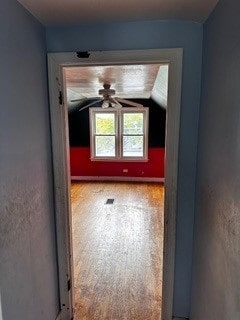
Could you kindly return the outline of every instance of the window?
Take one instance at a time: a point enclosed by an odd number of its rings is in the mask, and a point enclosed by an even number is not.
[[[142,161],[147,161],[148,130],[148,108],[127,108],[115,109],[89,108],[90,118],[90,122],[91,160],[112,160],[129,161],[133,160]]]

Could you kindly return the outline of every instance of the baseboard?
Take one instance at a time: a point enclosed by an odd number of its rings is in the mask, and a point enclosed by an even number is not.
[[[71,180],[74,181],[114,181],[133,182],[153,182],[164,183],[165,181],[165,179],[164,178],[146,177],[134,177],[116,176],[71,176]]]

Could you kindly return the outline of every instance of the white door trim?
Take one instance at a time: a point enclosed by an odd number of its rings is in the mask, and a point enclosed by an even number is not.
[[[162,320],[172,320],[174,283],[176,224],[178,168],[179,138],[181,95],[182,65],[183,50],[179,48],[174,49],[159,49],[127,51],[112,51],[90,52],[90,57],[87,59],[79,59],[75,52],[61,53],[48,53],[48,62],[49,88],[53,162],[54,178],[55,204],[56,223],[58,258],[59,276],[59,284],[61,308],[61,320],[70,320],[73,316],[72,312],[73,300],[71,287],[72,283],[72,266],[71,221],[70,188],[69,151],[68,144],[68,120],[65,95],[62,104],[59,100],[59,91],[63,91],[64,85],[63,69],[67,66],[129,64],[152,63],[169,63],[169,87],[166,135],[165,176],[164,248],[163,267],[163,289]]]

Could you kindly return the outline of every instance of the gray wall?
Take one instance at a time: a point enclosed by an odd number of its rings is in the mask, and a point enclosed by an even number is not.
[[[240,9],[240,0],[221,0],[204,27],[203,81],[200,121],[198,163],[195,243],[192,309],[192,320],[236,320],[240,319],[240,21],[239,17]]]
[[[44,30],[40,24],[26,12],[16,0],[2,0],[0,14],[0,62],[1,66],[0,87],[1,106],[0,111],[0,298],[3,320],[54,320],[59,310],[55,241],[53,203],[51,155],[50,157],[50,137],[47,95],[45,34]]]
[[[175,274],[174,307],[174,314],[177,316],[188,316],[190,307],[190,296],[192,261],[193,229],[194,217],[195,187],[196,161],[197,145],[198,117],[200,94],[201,66],[202,58],[202,25],[193,22],[175,21],[159,21],[149,21],[92,25],[84,25],[69,27],[51,27],[47,28],[47,49],[52,52],[65,51],[88,50],[120,50],[141,49],[182,47],[184,50],[183,73],[182,103],[180,141],[179,186],[178,185],[179,195],[178,204],[177,227],[176,266]]]

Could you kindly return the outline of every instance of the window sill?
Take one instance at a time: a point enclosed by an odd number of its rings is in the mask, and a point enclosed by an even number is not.
[[[131,158],[133,159],[125,158],[90,158],[91,161],[96,162],[94,161],[99,162],[147,162],[150,160],[147,158]]]

